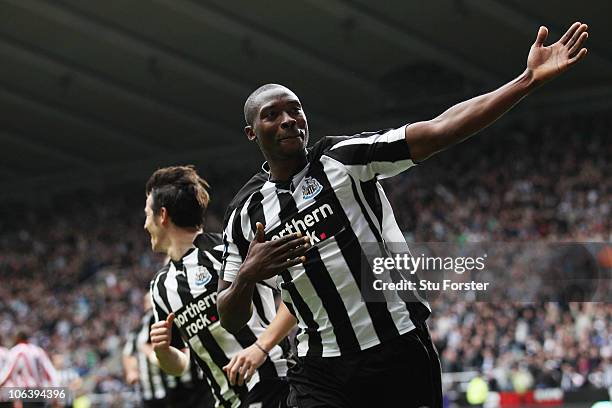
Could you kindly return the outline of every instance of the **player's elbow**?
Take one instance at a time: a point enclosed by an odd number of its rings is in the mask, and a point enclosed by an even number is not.
[[[437,118],[428,121],[418,122],[409,125],[406,131],[406,141],[409,146],[412,160],[416,162],[422,162],[447,147],[448,147],[448,129],[444,122]]]
[[[224,318],[220,315],[220,322],[222,327],[229,332],[233,334],[237,334],[244,325],[237,324],[234,320],[233,322],[232,319]]]
[[[226,330],[232,334],[236,334],[247,324],[250,317],[248,316],[240,316],[240,314],[235,313],[221,312],[221,309],[219,309],[219,317],[221,326]]]
[[[248,322],[251,316],[252,311],[250,308],[245,312],[231,307],[226,297],[219,293],[217,301],[217,308],[219,316],[219,320],[222,327],[230,333],[235,334],[239,332]]]

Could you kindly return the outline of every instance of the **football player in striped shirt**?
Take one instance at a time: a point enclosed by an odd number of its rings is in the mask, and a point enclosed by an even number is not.
[[[290,403],[301,408],[328,407],[440,407],[442,403],[440,363],[426,326],[430,306],[416,293],[407,303],[389,301],[384,293],[370,293],[374,277],[366,255],[367,244],[377,244],[389,256],[406,244],[379,180],[396,175],[436,153],[467,138],[492,123],[537,87],[562,73],[587,54],[582,46],[588,35],[586,24],[574,23],[557,43],[544,47],[548,29],[541,27],[528,56],[526,69],[514,80],[491,92],[455,105],[434,119],[414,123],[394,129],[342,137],[325,137],[307,150],[309,131],[307,120],[299,98],[284,86],[269,84],[259,88],[247,100],[244,109],[247,139],[257,142],[266,160],[262,169],[238,193],[228,208],[224,228],[225,249],[218,304],[223,326],[237,332],[251,317],[251,300],[255,286],[261,282],[272,285],[276,282],[282,290],[283,306],[299,322],[298,354],[302,362],[288,375],[291,385]],[[299,253],[291,254],[283,265],[273,258],[281,240],[305,234],[313,245],[303,256]]]
[[[151,343],[150,334],[150,327],[155,322],[151,304],[151,293],[144,295],[143,304],[145,313],[141,320],[141,325],[129,335],[123,351],[123,364],[127,384],[139,384],[139,390],[145,408],[165,407],[212,408],[214,404],[210,388],[198,366],[191,363],[189,369],[180,377],[169,376],[154,363],[154,354]]]
[[[254,312],[247,325],[233,334],[221,327],[216,306],[218,279],[222,242],[220,234],[202,233],[204,215],[209,200],[206,183],[191,166],[177,166],[157,170],[150,178],[146,185],[145,228],[151,236],[151,246],[154,251],[168,255],[170,260],[156,275],[150,285],[156,322],[151,327],[151,344],[161,368],[169,374],[179,376],[187,369],[191,357],[202,369],[210,385],[218,407],[231,408],[277,408],[286,406],[288,387],[286,380],[287,362],[280,347],[276,345],[287,331],[285,327],[277,324],[273,290],[264,284],[258,284],[254,289],[252,300]],[[224,369],[240,351],[251,348],[259,353],[259,360],[250,359],[230,380]],[[265,350],[259,342],[274,344]]]

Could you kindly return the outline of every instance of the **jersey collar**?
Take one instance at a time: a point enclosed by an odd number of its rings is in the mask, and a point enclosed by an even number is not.
[[[289,180],[283,181],[276,181],[271,179],[271,175],[269,165],[266,160],[261,167],[263,171],[267,174],[268,178],[268,182],[274,183],[278,191],[279,190],[285,190],[293,193],[298,184],[299,184],[309,169],[310,164],[308,161],[305,166]]]

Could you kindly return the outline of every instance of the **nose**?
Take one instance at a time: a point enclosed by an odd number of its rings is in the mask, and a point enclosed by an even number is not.
[[[288,129],[292,127],[297,123],[296,119],[291,116],[286,112],[283,112],[283,115],[281,124],[281,128],[284,129]]]

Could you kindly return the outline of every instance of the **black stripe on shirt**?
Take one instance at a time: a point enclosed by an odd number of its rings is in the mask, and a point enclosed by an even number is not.
[[[210,386],[212,392],[215,397],[219,402],[221,407],[226,408],[231,408],[232,406],[231,402],[223,398],[220,385],[214,380],[214,377],[210,369],[206,363],[198,356],[194,354],[194,359],[196,363],[200,366],[205,376],[209,380],[207,381]]]
[[[163,267],[158,274],[159,278],[157,282],[157,289],[167,311],[171,311],[172,309],[170,304],[168,300],[167,293],[165,285],[165,281],[167,277],[167,273],[170,267],[169,263]],[[159,313],[161,309],[157,308],[158,312],[158,316],[162,319],[166,318],[169,312],[161,311],[164,313]]]
[[[260,295],[258,289],[257,284],[253,291],[253,303],[255,307],[257,313],[260,317],[263,323],[265,323],[267,327],[270,323],[269,319],[266,317],[265,313],[265,309]]]
[[[207,330],[200,330],[197,335],[201,342],[206,348],[206,350],[209,354],[214,364],[221,369],[223,367],[228,364],[230,360],[229,360],[224,351],[218,344],[211,333]],[[233,389],[236,394],[241,394],[245,392],[245,387],[233,386],[229,385],[229,379],[227,384]],[[214,376],[209,378],[214,379]],[[205,367],[207,365],[204,363]]]
[[[241,213],[240,208],[237,208],[233,219],[232,230],[232,237],[234,242],[237,246],[240,254],[243,259],[246,257],[250,243],[244,237],[244,233],[242,229],[241,218]]]
[[[349,144],[329,150],[326,154],[346,165],[366,165],[372,162],[389,162],[391,163],[399,161],[407,160],[411,158],[409,147],[405,139],[401,139],[391,142],[384,142]]]
[[[264,226],[266,223],[262,203],[263,197],[262,193],[258,191],[259,192],[254,193],[248,205],[247,210],[249,217],[252,230],[255,231],[256,229],[256,223],[261,222]]]
[[[280,287],[288,292],[293,304],[306,325],[307,327],[304,332],[308,337],[308,347],[307,356],[322,356],[322,339],[319,330],[319,325],[315,320],[313,314],[292,281],[292,277],[288,271],[284,271],[281,275],[283,282]],[[290,309],[295,316],[295,311],[292,306]]]
[[[378,222],[378,226],[382,231],[383,217],[383,212],[382,205],[377,185],[378,181],[374,179],[369,181],[365,182],[360,181],[361,190],[363,194],[365,200],[367,204],[372,211],[375,217]],[[354,193],[356,191],[353,189]]]

